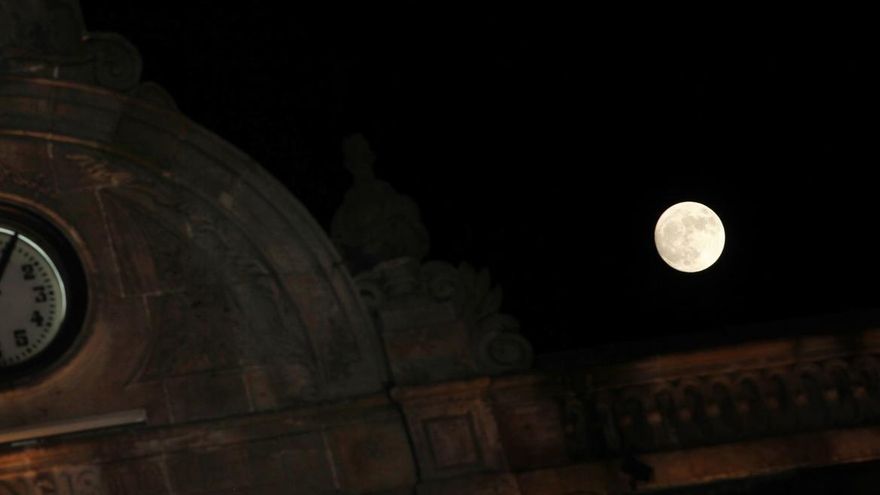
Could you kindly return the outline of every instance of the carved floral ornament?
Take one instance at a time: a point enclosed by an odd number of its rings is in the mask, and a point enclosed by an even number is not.
[[[477,372],[492,375],[515,371],[524,371],[531,367],[533,352],[531,345],[520,333],[520,323],[512,316],[500,313],[502,297],[501,288],[492,285],[488,270],[477,271],[465,262],[457,267],[447,262],[433,261],[421,264],[407,257],[383,263],[356,278],[362,299],[374,313],[380,315],[384,312],[407,311],[439,305],[449,307],[455,319],[461,322],[466,330],[470,356]],[[413,321],[413,325],[420,326],[420,321]]]

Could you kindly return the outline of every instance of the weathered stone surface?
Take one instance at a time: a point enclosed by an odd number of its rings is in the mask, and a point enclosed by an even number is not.
[[[155,85],[140,85],[140,61],[134,48],[118,36],[85,32],[74,2],[33,0],[0,3],[0,45],[0,201],[38,213],[62,229],[82,260],[90,293],[84,328],[71,350],[44,373],[0,387],[0,435],[104,413],[146,410],[147,424],[43,439],[4,448],[0,455],[0,494],[240,495],[281,493],[398,495],[409,494],[579,495],[673,488],[823,465],[880,459],[880,332],[870,332],[847,344],[835,338],[800,339],[656,358],[614,366],[590,366],[553,375],[510,375],[530,369],[532,352],[512,317],[500,313],[501,294],[486,272],[440,262],[422,263],[428,240],[414,203],[371,175],[372,155],[357,140],[349,142],[347,161],[357,183],[334,221],[333,234],[359,278],[354,284],[342,259],[305,209],[250,158],[176,112],[169,95]],[[395,405],[384,395],[391,385]]]
[[[11,1],[0,5],[0,26],[4,27],[0,35],[0,75],[15,75],[74,81],[102,86],[114,90],[136,93],[142,69],[139,52],[128,41],[115,33],[87,33],[76,0],[39,1]]]
[[[521,495],[515,475],[510,474],[502,474],[498,475],[479,475],[457,478],[453,480],[433,481],[419,485],[417,495],[438,495],[457,494],[480,495]]]
[[[99,466],[56,466],[47,469],[0,478],[0,494],[20,495],[33,493],[48,494],[61,493],[73,495],[97,495],[103,492],[103,479]]]
[[[375,157],[366,138],[361,134],[355,134],[346,138],[343,144],[345,166],[353,176],[354,183],[332,219],[331,234],[352,273],[356,274],[369,269],[382,262],[400,258],[409,258],[420,260],[427,255],[429,248],[429,235],[421,220],[418,205],[410,198],[396,192],[390,184],[375,177],[373,170]]]
[[[147,407],[151,423],[266,409],[378,390],[383,379],[382,356],[372,324],[348,275],[334,266],[336,255],[326,237],[300,205],[241,153],[226,153],[230,147],[178,114],[115,94],[72,84],[14,78],[0,80],[1,95],[19,95],[34,104],[2,107],[0,119],[0,200],[41,212],[69,236],[82,258],[91,291],[89,316],[81,343],[70,353],[73,358],[44,385],[17,389],[14,394],[47,409],[46,414],[18,418],[7,401],[0,401],[0,420],[10,426],[49,417]],[[213,414],[214,399],[198,398],[181,377],[217,370],[236,375],[235,396]],[[203,156],[204,182],[192,166],[178,165],[189,156]],[[78,393],[80,408],[58,405],[58,393]],[[84,390],[82,376],[104,377],[102,385]],[[232,394],[231,388],[205,382],[205,386]],[[259,394],[249,398],[251,384]]]
[[[864,334],[862,347],[854,348],[833,338],[815,337],[779,342],[756,343],[723,349],[660,357],[621,367],[599,367],[592,372],[589,385],[578,392],[581,406],[579,415],[590,424],[582,430],[580,442],[594,444],[593,457],[624,451],[643,452],[671,450],[745,440],[773,435],[797,433],[827,428],[853,427],[880,421],[880,372],[876,331]],[[600,434],[589,440],[590,431]]]
[[[237,369],[228,371],[215,371],[170,378],[165,383],[172,417],[175,422],[182,422],[221,417],[246,413],[252,410],[242,375]]]
[[[60,484],[70,478],[74,484],[80,479],[81,486],[93,486],[92,491],[58,491],[65,494],[141,494],[286,493],[292,491],[306,494],[404,492],[415,484],[415,472],[401,416],[388,400],[380,395],[343,404],[249,415],[205,422],[83,435],[73,438],[52,440],[37,448],[7,451],[0,455],[0,481],[14,488],[12,493],[30,494],[35,482]]]
[[[255,410],[271,410],[278,409],[303,399],[307,399],[319,396],[319,392],[314,388],[315,381],[311,370],[300,365],[294,364],[280,364],[271,366],[256,366],[245,368],[244,376]]]
[[[176,493],[186,494],[193,493],[215,493],[219,491],[245,487],[249,485],[247,467],[247,450],[241,446],[232,446],[221,449],[173,454],[166,457],[171,485]]]
[[[493,411],[497,421],[501,440],[511,469],[515,470],[540,468],[567,464],[571,459],[567,450],[564,411],[559,384],[551,380],[532,377],[515,376],[493,382],[490,392]]]
[[[567,377],[532,375],[399,388],[392,393],[406,416],[406,433],[400,413],[381,395],[349,403],[236,416],[231,418],[53,441],[22,456],[12,451],[0,456],[0,479],[15,493],[28,493],[38,482],[50,487],[76,477],[72,470],[86,469],[108,493],[128,493],[119,487],[137,484],[154,488],[151,493],[284,493],[295,487],[297,493],[335,493],[402,494],[406,493],[441,494],[499,493],[525,495],[613,494],[626,493],[634,485],[640,490],[673,488],[843,462],[857,462],[880,458],[877,427],[869,426],[730,442],[692,449],[676,449],[636,455],[636,462],[651,468],[652,477],[632,484],[625,455],[611,451],[591,450],[594,460],[566,456],[573,437],[578,438],[566,402],[586,373],[594,378],[583,385],[620,387],[643,383],[645,377],[691,376],[710,376],[719,369],[713,351],[609,367],[569,370]],[[781,362],[795,362],[800,358],[784,350],[796,348],[812,360],[830,356],[849,362],[848,351],[817,341],[806,341],[783,348],[757,345],[739,350],[752,373],[779,369]],[[870,354],[879,334],[867,333],[863,350]],[[736,370],[736,361],[728,354],[724,370]],[[413,454],[419,467],[417,480]],[[869,380],[865,389],[875,389]]]
[[[165,470],[164,459],[153,458],[137,459],[108,463],[101,466],[101,471],[104,493],[124,495],[166,495],[172,493]]]
[[[398,388],[393,391],[393,396],[403,408],[422,478],[426,480],[459,476],[471,473],[506,470],[506,460],[498,436],[497,426],[487,399],[488,378],[444,385]]]
[[[96,190],[103,187],[117,186],[133,180],[134,174],[121,167],[110,166],[110,158],[106,153],[99,150],[91,150],[61,142],[50,142],[45,143],[45,154],[59,191],[71,192],[82,189],[88,192],[94,196]]]
[[[518,323],[514,318],[499,313],[501,298],[500,288],[492,286],[488,271],[476,271],[465,263],[457,268],[447,263],[431,262],[421,265],[408,257],[384,262],[358,277],[362,297],[373,311],[381,331],[390,368],[395,382],[399,384],[428,383],[487,375],[498,375],[527,369],[531,366],[532,346],[520,336]]]
[[[399,446],[408,442],[404,425],[384,422],[359,422],[338,427],[326,433],[330,451],[339,468],[338,473],[339,484],[343,493],[352,491],[379,492],[403,486],[411,486],[415,484],[415,464],[410,451],[400,449]]]

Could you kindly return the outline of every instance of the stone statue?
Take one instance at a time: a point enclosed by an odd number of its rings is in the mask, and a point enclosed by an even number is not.
[[[366,138],[360,134],[354,134],[344,139],[343,148],[345,166],[353,176],[354,184],[346,194],[343,203],[334,216],[331,228],[332,238],[353,274],[365,271],[384,261],[400,258],[410,258],[420,262],[427,254],[429,249],[429,236],[421,220],[418,206],[412,199],[397,192],[390,184],[375,177],[373,167],[375,156]]]

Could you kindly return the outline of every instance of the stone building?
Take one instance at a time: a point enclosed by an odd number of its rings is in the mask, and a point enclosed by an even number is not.
[[[425,259],[427,237],[414,203],[372,175],[369,146],[357,136],[346,143],[347,163],[356,180],[327,235],[295,198],[243,153],[182,115],[159,85],[141,81],[138,51],[118,35],[87,32],[75,0],[9,0],[0,2],[0,244],[0,473],[0,494],[466,494],[743,493],[784,482],[800,469],[853,464],[844,475],[811,471],[812,480],[845,476],[853,492],[868,493],[872,480],[867,468],[880,453],[880,370],[876,357],[880,334],[871,331],[844,339],[830,336],[751,343],[614,364],[583,363],[538,369],[513,317],[499,313],[500,294],[484,271]]]

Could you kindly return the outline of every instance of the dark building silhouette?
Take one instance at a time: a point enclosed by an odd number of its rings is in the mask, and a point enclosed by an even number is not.
[[[9,0],[0,4],[0,309],[0,494],[372,494],[501,494],[505,495],[659,493],[824,493],[829,483],[848,493],[873,493],[880,447],[880,333],[832,320],[811,319],[809,333],[794,323],[745,328],[736,340],[718,336],[691,343],[683,340],[538,356],[515,316],[507,314],[500,290],[484,268],[429,259],[431,239],[415,199],[397,190],[373,168],[377,153],[363,135],[353,133],[341,151],[353,182],[325,230],[287,189],[251,158],[181,114],[166,90],[142,79],[139,52],[120,35],[87,32],[76,0]]]

